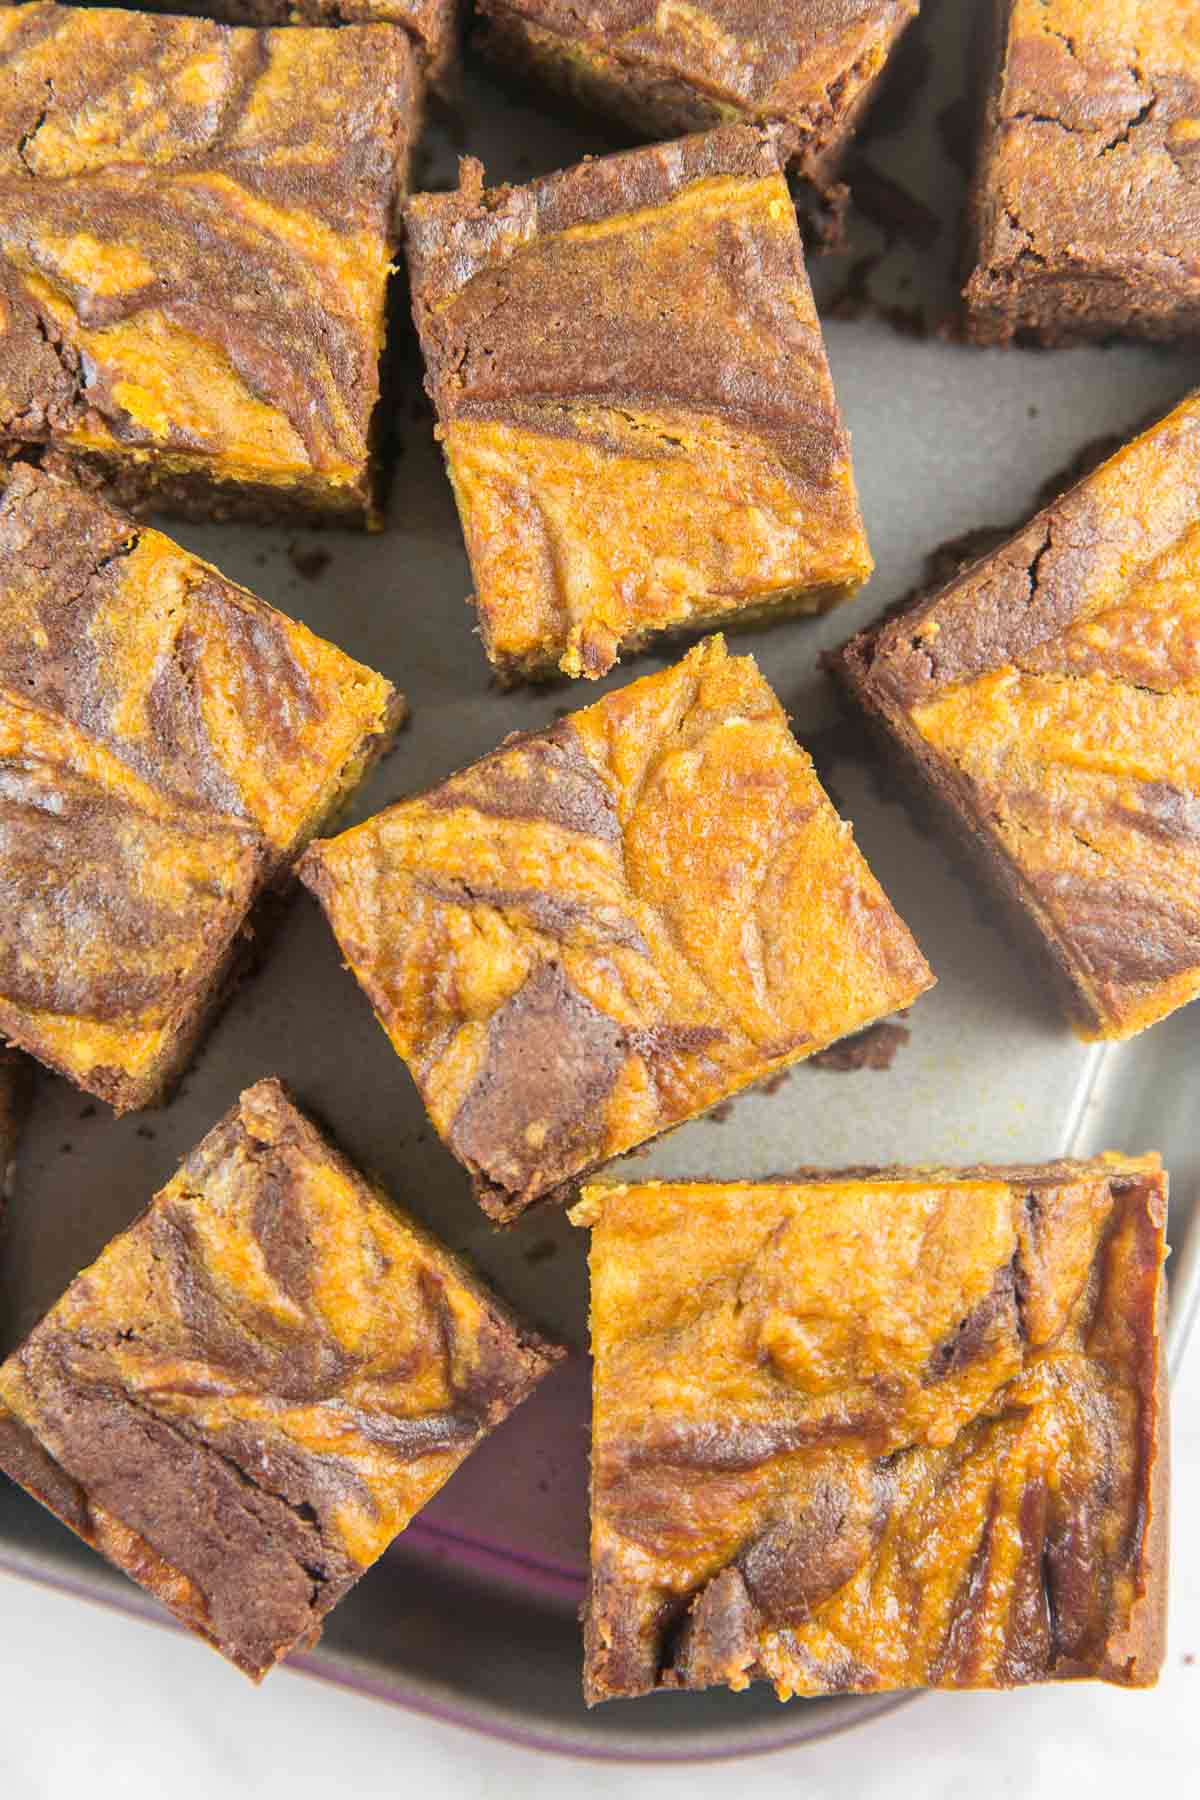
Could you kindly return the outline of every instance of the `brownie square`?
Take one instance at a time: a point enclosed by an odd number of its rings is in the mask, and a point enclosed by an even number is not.
[[[420,102],[419,71],[408,37],[392,25],[256,32],[196,19],[39,4],[0,9],[0,449],[41,445],[109,482],[115,497],[199,516],[305,517],[359,524],[377,520],[372,444],[390,270]]]
[[[1169,1434],[1161,1319],[1167,1181],[1156,1158],[1107,1157],[1010,1169],[862,1171],[767,1184],[654,1184],[588,1188],[572,1220],[590,1226],[594,1381],[591,1588],[585,1615],[585,1694],[589,1703],[665,1689],[774,1683],[780,1698],[912,1688],[998,1688],[1082,1676],[1134,1687],[1154,1684],[1165,1640]]]
[[[295,1647],[315,1643],[325,1617],[485,1436],[528,1394],[562,1352],[521,1327],[464,1266],[363,1178],[298,1111],[275,1080],[249,1088],[136,1221],[72,1285],[0,1371],[0,1467],[189,1627],[257,1681]]]
[[[1200,395],[1191,397],[945,587],[850,641],[834,660],[835,671],[996,877],[1057,978],[1076,1029],[1084,1038],[1124,1038],[1200,994],[1200,523]]]
[[[1160,340],[1200,330],[1200,275],[1195,252],[1200,226],[1200,15],[1192,5],[1129,4],[1129,0],[994,0],[994,41],[978,168],[969,209],[969,259],[974,266],[965,291],[968,333],[979,344],[1006,344],[1018,333],[1055,346],[1122,332]]]
[[[273,26],[292,24],[333,26],[351,23],[388,23],[401,26],[411,38],[420,66],[430,84],[444,91],[452,89],[458,62],[458,0],[132,0],[137,8],[175,14],[198,14],[234,25]]]
[[[539,1200],[566,1198],[580,1174],[689,1118],[747,1085],[908,1004],[932,984],[932,974],[825,795],[776,698],[750,658],[730,658],[720,637],[694,648],[678,665],[615,692],[543,732],[514,737],[475,765],[336,838],[311,845],[300,872],[325,909],[344,956],[417,1084],[435,1127],[471,1175],[482,1207],[504,1222]]]
[[[184,1063],[202,1022],[230,972],[254,900],[266,885],[282,882],[310,835],[335,813],[394,731],[403,703],[385,680],[225,578],[209,565],[73,484],[19,463],[0,475],[0,593],[0,1032],[121,1111],[155,1100]]]
[[[480,164],[466,160],[458,193],[415,196],[406,213],[414,308],[442,442],[470,556],[485,651],[506,678],[563,672],[594,677],[658,632],[825,608],[854,593],[872,569],[856,497],[848,439],[837,405],[775,131],[740,126],[581,164],[525,186],[485,191]]]
[[[606,116],[639,138],[665,138],[740,121],[784,126],[793,165],[821,188],[828,188],[898,38],[918,12],[918,0],[707,0],[702,8],[680,0],[593,0],[583,9],[571,0],[478,0],[485,23],[481,46],[502,68],[572,103]]]

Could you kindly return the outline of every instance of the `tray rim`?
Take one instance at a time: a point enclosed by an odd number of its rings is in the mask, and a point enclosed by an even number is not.
[[[483,1705],[469,1712],[435,1684],[412,1678],[385,1679],[356,1669],[356,1658],[309,1652],[292,1656],[274,1672],[275,1677],[297,1676],[515,1748],[584,1763],[666,1767],[718,1763],[748,1756],[759,1757],[843,1736],[925,1697],[919,1689],[854,1697],[823,1703],[817,1729],[798,1731],[791,1720],[802,1718],[809,1709],[799,1709],[778,1726],[737,1724],[707,1734],[708,1744],[698,1748],[677,1732],[663,1732],[661,1746],[650,1736],[645,1748],[635,1749],[614,1740],[613,1746],[573,1738],[569,1727],[559,1731],[507,1721],[499,1708]],[[47,1590],[189,1640],[193,1634],[143,1598],[132,1584],[127,1596],[117,1587],[95,1588],[86,1580],[36,1566],[0,1542],[0,1576]]]

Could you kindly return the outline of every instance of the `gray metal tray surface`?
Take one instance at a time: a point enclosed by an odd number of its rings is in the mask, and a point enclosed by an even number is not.
[[[904,1697],[778,1702],[768,1690],[657,1697],[586,1712],[581,1700],[579,1626],[587,1543],[586,1235],[549,1210],[500,1235],[482,1217],[311,901],[296,897],[261,972],[232,1002],[169,1108],[114,1121],[62,1081],[42,1081],[0,1256],[0,1353],[11,1348],[80,1268],[133,1216],[247,1083],[277,1073],[329,1120],[346,1148],[453,1245],[469,1253],[516,1304],[580,1349],[477,1453],[333,1615],[320,1646],[290,1667],[527,1744],[609,1758],[698,1759],[796,1744],[857,1725]],[[1177,1358],[1200,1293],[1200,1004],[1122,1047],[1081,1046],[942,839],[912,819],[856,725],[842,721],[817,658],[914,584],[932,547],[968,529],[1027,515],[1038,487],[1098,435],[1125,432],[1200,380],[1200,355],[1130,346],[1053,353],[976,351],[905,332],[876,308],[856,319],[828,317],[828,346],[848,422],[877,573],[865,594],[830,617],[757,630],[736,641],[758,657],[885,887],[935,967],[940,984],[911,1011],[911,1038],[889,1073],[796,1070],[775,1091],[744,1094],[727,1114],[694,1121],[629,1165],[640,1176],[753,1177],[797,1166],[904,1161],[1034,1160],[1103,1148],[1162,1151],[1172,1174],[1170,1326]],[[561,709],[672,660],[672,650],[628,664],[602,684],[498,693],[472,631],[468,569],[410,343],[401,370],[402,444],[387,533],[374,537],[190,527],[176,534],[236,578],[392,677],[411,698],[413,722],[357,801],[358,818],[472,760],[513,729],[544,726]],[[897,233],[856,217],[853,253],[813,265],[819,301],[834,314],[856,258],[881,253],[869,281],[890,307],[950,307],[963,179],[952,149],[965,82],[965,6],[930,0],[863,149],[873,168],[920,197],[931,212]],[[0,1484],[0,1568],[165,1623],[162,1612],[10,1484]],[[464,138],[494,178],[522,179],[604,147],[601,139],[510,100],[480,71],[467,79]],[[448,185],[458,146],[435,129],[421,179]]]

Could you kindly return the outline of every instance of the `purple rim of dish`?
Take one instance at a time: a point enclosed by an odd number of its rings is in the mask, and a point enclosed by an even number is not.
[[[519,1748],[584,1761],[633,1764],[692,1764],[767,1754],[842,1735],[921,1697],[918,1692],[856,1696],[852,1712],[821,1707],[819,1715],[799,1701],[793,1718],[773,1727],[732,1726],[709,1735],[707,1745],[681,1744],[678,1748],[650,1741],[643,1747],[615,1743],[609,1748],[595,1738],[576,1735],[570,1726],[556,1732],[521,1726],[485,1710],[472,1710],[398,1680],[386,1680],[343,1665],[340,1658],[318,1652],[292,1656],[281,1671],[296,1674]],[[186,1629],[143,1597],[137,1588],[98,1590],[85,1581],[39,1568],[35,1573],[0,1550],[0,1572],[187,1637]],[[422,1526],[420,1536],[456,1554],[468,1564],[494,1572],[503,1565],[528,1583],[531,1574],[559,1597],[568,1587],[576,1598],[583,1587],[580,1576],[553,1564],[541,1564],[437,1527]]]
[[[587,1583],[586,1570],[537,1558],[500,1544],[470,1536],[417,1518],[406,1529],[400,1541],[426,1545],[435,1552],[450,1556],[459,1564],[485,1574],[519,1575],[523,1586],[578,1604],[583,1598]]]
[[[559,1734],[543,1733],[467,1712],[457,1706],[372,1677],[346,1673],[301,1655],[286,1665],[292,1672],[435,1719],[442,1723],[480,1734],[513,1747],[580,1761],[627,1764],[690,1765],[766,1755],[835,1737],[856,1729],[923,1697],[918,1691],[853,1697],[857,1703],[850,1717],[842,1712],[811,1729],[797,1717],[796,1723],[759,1729],[748,1743],[746,1739],[747,1726],[729,1726],[727,1742],[722,1743],[725,1733],[711,1735],[719,1741],[706,1748],[649,1745],[644,1749],[615,1745],[609,1748],[593,1739],[573,1738],[569,1726]],[[802,1713],[805,1702],[792,1702]]]

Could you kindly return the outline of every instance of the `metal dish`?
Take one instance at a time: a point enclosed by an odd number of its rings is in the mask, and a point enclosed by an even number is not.
[[[909,316],[871,314],[827,325],[836,381],[849,422],[878,575],[862,599],[823,622],[790,622],[745,638],[784,700],[876,871],[933,963],[941,984],[912,1011],[912,1037],[889,1074],[794,1071],[784,1086],[740,1098],[727,1117],[692,1123],[632,1165],[642,1175],[752,1176],[801,1164],[1036,1159],[1103,1148],[1161,1149],[1172,1172],[1171,1352],[1176,1363],[1200,1300],[1200,1144],[1194,1130],[1200,1005],[1120,1048],[1078,1045],[939,838],[917,829],[855,727],[840,723],[816,657],[917,580],[929,549],[966,529],[1027,514],[1037,487],[1097,435],[1125,431],[1200,377],[1196,355],[1133,347],[1053,353],[982,353],[900,333]],[[307,1674],[527,1744],[599,1757],[686,1761],[777,1748],[857,1726],[905,1697],[777,1703],[769,1692],[668,1696],[586,1713],[579,1695],[578,1607],[586,1562],[587,1364],[580,1355],[483,1447],[333,1617],[319,1649],[292,1662]],[[62,1082],[43,1082],[0,1258],[0,1352],[11,1347],[80,1267],[133,1216],[245,1084],[277,1072],[331,1121],[347,1148],[454,1245],[471,1253],[513,1301],[583,1348],[586,1337],[585,1238],[552,1213],[497,1236],[473,1204],[460,1170],[434,1140],[410,1084],[350,978],[314,905],[300,898],[286,916],[264,970],[233,1002],[171,1107],[115,1123]],[[413,702],[413,724],[359,801],[359,816],[472,760],[512,729],[540,726],[596,689],[493,692],[463,598],[470,584],[458,529],[410,352],[402,377],[403,441],[388,533],[375,539],[204,528],[178,534],[234,576],[395,678]],[[924,198],[938,231],[914,214],[871,272],[871,284],[891,307],[949,308],[962,179],[943,142],[964,84],[966,8],[928,2],[926,18],[903,58],[867,154],[875,168]],[[0,1488],[0,1568],[163,1623],[165,1615],[12,1486]],[[476,75],[468,82],[467,138],[494,177],[522,178],[602,145],[506,100]],[[817,268],[818,298],[842,312],[852,257]],[[451,179],[454,146],[435,134],[425,182]],[[858,223],[856,253],[883,247],[887,232]],[[624,668],[607,686],[669,658]]]

